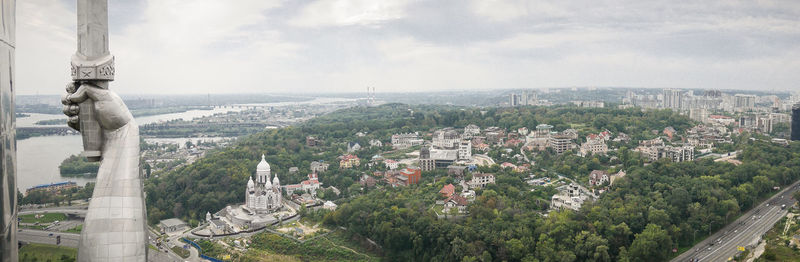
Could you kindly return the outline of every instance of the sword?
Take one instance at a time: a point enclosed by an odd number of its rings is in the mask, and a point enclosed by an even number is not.
[[[100,88],[107,89],[109,82],[114,80],[114,57],[110,54],[108,46],[108,21],[107,0],[77,0],[77,51],[71,58],[71,75],[76,88],[68,91],[73,94],[79,85],[88,85],[92,88]],[[100,161],[102,157],[101,153],[103,136],[100,126],[95,116],[94,103],[90,98],[79,104],[79,130],[82,135],[84,150],[82,154],[91,162]]]

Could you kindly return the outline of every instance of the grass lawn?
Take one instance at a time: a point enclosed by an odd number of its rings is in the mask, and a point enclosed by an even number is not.
[[[75,227],[67,230],[63,232],[74,233],[80,233],[82,230],[83,225],[79,225]]]
[[[23,223],[50,223],[56,221],[63,221],[67,219],[66,215],[62,213],[46,213],[42,214],[39,214],[44,216],[37,218],[36,217],[37,214],[30,214],[20,215],[21,221]]]
[[[19,261],[75,261],[77,254],[77,249],[67,247],[52,245],[32,243],[24,246],[19,250]]]
[[[216,258],[225,260],[226,256],[230,257],[230,261],[379,261],[380,257],[361,248],[359,244],[342,235],[339,230],[328,235],[314,239],[304,243],[299,243],[281,236],[270,233],[261,233],[254,236],[249,248],[245,253],[200,239],[198,243],[203,249],[205,254]],[[210,253],[205,251],[210,249]]]

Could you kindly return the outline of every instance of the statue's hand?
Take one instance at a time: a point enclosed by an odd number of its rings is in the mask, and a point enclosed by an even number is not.
[[[80,111],[79,104],[87,99],[91,99],[94,103],[94,108],[96,119],[103,130],[115,130],[125,125],[133,119],[131,114],[120,97],[113,92],[99,87],[90,83],[83,83],[78,87],[78,83],[73,82],[68,84],[66,88],[67,93],[62,98],[62,104],[64,104],[63,112],[69,117],[68,121],[68,125],[74,129],[79,130],[80,123],[79,114]]]

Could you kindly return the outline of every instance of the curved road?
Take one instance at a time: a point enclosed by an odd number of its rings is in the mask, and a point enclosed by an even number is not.
[[[761,236],[774,226],[774,224],[787,214],[789,207],[795,204],[795,199],[792,199],[792,194],[799,189],[800,181],[798,181],[779,192],[767,200],[756,206],[736,220],[699,243],[671,261],[726,261],[739,253],[737,247],[755,246]],[[782,205],[786,205],[786,209],[782,209]]]

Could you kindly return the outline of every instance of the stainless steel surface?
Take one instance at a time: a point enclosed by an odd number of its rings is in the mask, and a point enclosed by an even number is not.
[[[114,80],[114,60],[109,51],[108,26],[108,0],[77,0],[77,50],[71,59],[71,76],[81,86],[85,83],[89,83],[98,88],[108,88],[108,81]],[[103,139],[102,132],[94,111],[94,99],[87,99],[79,104],[80,112],[79,127],[83,139],[84,149],[83,156],[93,162],[102,160],[101,151]],[[77,84],[74,88],[69,88],[68,92],[73,93],[77,88]]]
[[[77,6],[78,20],[78,50],[72,58],[72,72],[74,82],[67,86],[68,94],[61,100],[65,105],[64,113],[70,116],[70,126],[74,126],[79,121],[87,157],[95,156],[97,160],[102,159],[91,201],[89,205],[80,239],[78,253],[78,261],[145,261],[147,257],[146,221],[142,183],[139,174],[139,131],[133,117],[120,97],[108,89],[108,82],[114,77],[113,59],[108,50],[108,0],[78,0]],[[80,110],[73,110],[80,104]],[[96,151],[100,151],[99,157]]]
[[[17,237],[17,207],[16,172],[16,149],[14,103],[14,66],[15,44],[15,0],[0,0],[0,209],[2,209],[2,216],[0,216],[0,261],[18,261]]]

